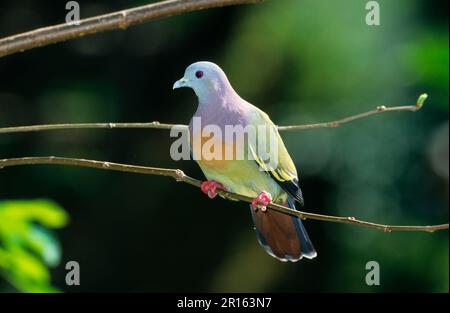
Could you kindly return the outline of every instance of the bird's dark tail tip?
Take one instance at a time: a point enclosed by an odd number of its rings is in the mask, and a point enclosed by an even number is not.
[[[288,261],[295,262],[303,258],[314,259],[317,255],[315,249],[306,231],[300,218],[294,217],[269,209],[263,213],[261,210],[255,211],[251,208],[253,220],[256,228],[257,237],[260,244],[270,255],[282,261]],[[279,203],[296,210],[293,199],[288,199],[287,203]]]

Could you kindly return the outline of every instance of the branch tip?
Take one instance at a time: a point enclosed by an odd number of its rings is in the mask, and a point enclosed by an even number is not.
[[[419,109],[421,109],[423,107],[424,103],[427,99],[428,98],[428,94],[424,93],[422,94],[421,94],[417,100],[416,104],[416,108]]]

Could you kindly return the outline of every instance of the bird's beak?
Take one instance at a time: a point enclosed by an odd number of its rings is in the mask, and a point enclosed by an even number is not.
[[[180,88],[182,87],[186,87],[186,83],[187,84],[189,80],[183,77],[184,78],[182,78],[174,83],[173,88],[174,89]]]

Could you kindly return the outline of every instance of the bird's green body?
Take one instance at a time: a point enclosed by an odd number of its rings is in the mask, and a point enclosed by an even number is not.
[[[229,148],[236,149],[236,142],[240,140],[249,140],[241,137],[232,137],[223,135],[222,138],[210,138],[210,140],[220,140],[219,144],[222,146],[222,157],[218,159],[209,160],[199,157],[197,161],[203,172],[208,180],[214,180],[222,183],[230,191],[250,197],[256,197],[262,190],[270,193],[275,201],[280,200],[286,200],[287,196],[278,183],[271,178],[266,171],[262,170],[259,164],[255,159],[258,158],[257,151],[257,147],[250,148],[247,144],[242,146],[244,159],[237,159],[235,153],[232,159],[225,159],[225,149]],[[194,115],[194,117],[200,117],[205,123],[219,126],[222,134],[226,134],[225,125],[234,125],[233,117],[233,112],[228,112],[229,108],[225,105],[222,109],[224,116],[231,117],[224,120],[223,115],[210,115],[201,108]],[[268,117],[257,108],[246,102],[246,110],[253,112],[249,116],[249,120],[241,120],[242,126],[252,125],[257,134],[258,129],[257,125],[274,126]],[[284,163],[279,164],[278,171],[282,168],[289,167],[294,168],[294,175],[296,175],[295,168],[288,154],[281,154],[288,157],[280,160]],[[198,138],[201,134],[194,132],[191,125],[191,131],[193,136]],[[281,144],[280,150],[285,150],[284,145],[280,140],[279,145]],[[199,152],[193,151],[194,155]]]

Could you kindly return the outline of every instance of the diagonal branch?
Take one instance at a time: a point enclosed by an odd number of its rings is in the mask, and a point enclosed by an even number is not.
[[[81,159],[54,157],[28,157],[22,158],[0,159],[0,169],[13,166],[46,164],[75,166],[134,173],[172,177],[176,180],[189,184],[196,187],[200,187],[201,182],[184,174],[184,172],[178,169],[172,169],[138,166],[100,161]],[[399,231],[410,231],[435,232],[435,231],[449,229],[449,224],[445,224],[425,226],[404,226],[380,224],[359,220],[353,217],[343,217],[333,216],[304,212],[291,209],[271,202],[268,206],[270,209],[304,219],[311,219],[315,220],[339,223],[350,224],[382,230],[386,232]],[[224,191],[217,190],[218,194],[225,198],[240,200],[251,203],[253,199],[246,196]]]
[[[415,105],[401,106],[389,107],[383,106],[379,106],[375,109],[370,111],[354,115],[337,120],[329,122],[304,125],[282,126],[278,128],[281,131],[291,131],[308,129],[323,128],[335,128],[343,124],[349,123],[357,120],[364,119],[370,116],[383,113],[394,112],[409,111],[414,112],[421,109],[425,101],[428,97],[428,95],[424,93],[425,94],[421,94],[417,100]]]
[[[134,128],[167,129],[174,127],[187,127],[186,125],[164,124],[154,121],[155,122],[143,123],[88,123],[74,124],[70,123],[66,124],[36,125],[28,126],[8,127],[0,128],[0,134],[24,132],[31,132],[55,130],[80,129],[93,129]],[[373,115],[390,112],[395,112],[410,111],[414,112],[422,108],[424,103],[428,96],[427,94],[421,94],[417,100],[416,105],[390,107],[380,106],[374,110],[354,115],[337,120],[323,123],[299,125],[285,126],[280,126],[277,128],[281,131],[291,131],[322,128],[335,128],[343,124],[366,118]]]
[[[101,32],[121,29],[125,29],[133,25],[141,24],[148,21],[181,14],[194,11],[212,8],[261,2],[263,0],[168,0],[133,8],[80,20],[78,24],[69,24],[65,23],[52,26],[46,27],[0,39],[0,57],[2,57],[31,49],[74,39]]]

